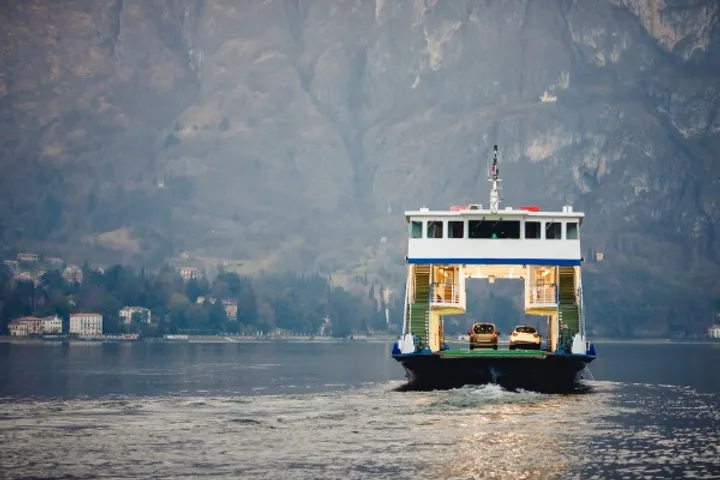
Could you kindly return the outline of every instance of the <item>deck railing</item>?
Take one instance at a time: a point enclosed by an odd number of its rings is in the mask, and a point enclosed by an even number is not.
[[[528,305],[555,305],[557,302],[557,287],[553,284],[545,284],[543,285],[531,285],[529,288]]]
[[[437,282],[432,284],[431,299],[431,304],[438,304],[461,305],[461,292],[460,285],[456,284],[449,284]]]

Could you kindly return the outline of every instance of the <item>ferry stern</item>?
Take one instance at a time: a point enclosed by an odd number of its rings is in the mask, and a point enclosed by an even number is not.
[[[584,214],[567,205],[560,211],[543,211],[537,206],[500,208],[500,178],[495,145],[490,176],[490,201],[488,209],[478,204],[451,207],[447,210],[431,210],[427,208],[404,212],[408,226],[407,273],[402,337],[393,345],[392,357],[404,367],[410,387],[422,389],[455,388],[470,384],[497,383],[507,388],[550,392],[571,391],[576,389],[586,366],[596,358],[595,347],[586,341],[581,270],[582,264],[580,234]],[[466,281],[483,278],[491,283],[499,279],[515,279],[524,282],[524,312],[545,318],[546,340],[544,348],[535,350],[509,349],[488,350],[451,347],[444,337],[444,316],[466,313]]]

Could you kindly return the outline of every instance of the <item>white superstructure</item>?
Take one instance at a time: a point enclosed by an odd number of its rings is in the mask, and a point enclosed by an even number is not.
[[[585,354],[586,348],[582,306],[581,266],[582,262],[580,235],[584,214],[567,205],[560,211],[542,211],[538,206],[500,207],[500,183],[496,145],[490,176],[490,203],[488,208],[476,204],[451,207],[447,210],[432,210],[425,208],[405,212],[408,225],[407,263],[408,267],[403,335],[398,345],[402,353],[421,351],[437,352],[443,348],[442,317],[466,312],[466,279],[486,278],[491,282],[503,278],[522,279],[525,285],[525,314],[545,316],[547,324],[548,349],[552,352],[561,351]]]

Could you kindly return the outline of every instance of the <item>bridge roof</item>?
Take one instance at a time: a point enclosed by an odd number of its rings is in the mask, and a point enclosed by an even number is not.
[[[506,207],[495,212],[488,209],[439,210],[433,210],[426,208],[405,211],[406,220],[409,221],[411,217],[415,218],[457,217],[466,218],[489,217],[492,219],[514,217],[518,219],[525,217],[546,218],[559,218],[578,219],[582,220],[585,216],[583,212],[578,212],[573,210],[557,211],[533,211]]]

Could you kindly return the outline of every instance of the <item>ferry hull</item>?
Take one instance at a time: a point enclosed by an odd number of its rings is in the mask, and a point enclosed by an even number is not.
[[[547,393],[561,393],[575,391],[580,385],[581,373],[595,357],[584,355],[547,355],[539,357],[503,357],[487,355],[479,356],[446,357],[441,354],[427,354],[423,355],[399,355],[393,357],[404,367],[410,388],[419,390],[456,388],[466,385],[476,385],[495,383],[510,389],[523,389]]]

